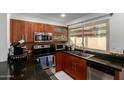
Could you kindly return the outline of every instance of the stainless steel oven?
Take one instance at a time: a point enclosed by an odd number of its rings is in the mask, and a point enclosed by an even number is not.
[[[34,45],[33,50],[33,54],[34,58],[38,61],[39,65],[42,69],[53,68],[51,67],[55,66],[55,54],[54,56],[55,52],[55,47],[52,45]]]

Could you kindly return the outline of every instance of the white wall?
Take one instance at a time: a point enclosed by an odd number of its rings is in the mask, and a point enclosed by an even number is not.
[[[112,51],[116,52],[121,51],[122,52],[124,48],[124,13],[114,13],[113,16],[109,17],[105,16],[107,17],[98,18],[100,19],[96,19],[94,20],[98,20],[106,18],[109,18],[110,20],[110,30],[109,34],[110,32],[109,39],[109,47],[110,51]],[[68,23],[67,25],[82,21],[88,20],[94,18],[94,17],[98,17],[103,15],[107,15],[104,13],[95,13],[97,14],[92,14],[79,18]]]
[[[116,13],[111,17],[110,22],[110,47],[111,51],[115,51],[122,50],[120,51],[124,50],[124,13]]]
[[[6,61],[7,59],[7,55],[8,51],[7,46],[7,14],[5,13],[0,13],[0,62]]]

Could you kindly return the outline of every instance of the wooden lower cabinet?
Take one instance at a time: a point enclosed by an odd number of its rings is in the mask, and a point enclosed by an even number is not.
[[[78,79],[81,80],[79,79],[83,80],[81,79],[86,80],[87,78],[87,69],[86,60],[85,60],[78,58],[74,58],[76,59],[72,62],[75,64],[75,70],[74,74],[75,72],[75,77],[73,78]]]
[[[72,77],[77,80],[86,80],[87,78],[87,67],[86,60],[83,59],[72,55],[70,54],[59,52],[56,54],[56,71],[58,71],[63,70],[67,73]]]
[[[55,56],[56,64],[56,72],[63,70],[62,55],[62,52],[56,52]]]

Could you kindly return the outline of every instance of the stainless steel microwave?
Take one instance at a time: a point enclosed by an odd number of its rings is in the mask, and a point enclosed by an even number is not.
[[[56,50],[65,50],[65,44],[56,44],[55,46]]]
[[[34,42],[48,42],[52,41],[52,33],[48,33],[40,32],[35,32],[34,35]]]

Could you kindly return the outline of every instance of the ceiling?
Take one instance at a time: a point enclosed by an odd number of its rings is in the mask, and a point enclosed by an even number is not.
[[[65,23],[67,23],[78,18],[88,15],[90,13],[63,13],[66,14],[66,17],[63,18],[59,15],[62,13],[19,13],[27,16],[30,16],[40,18],[45,19],[56,22],[64,24]]]

